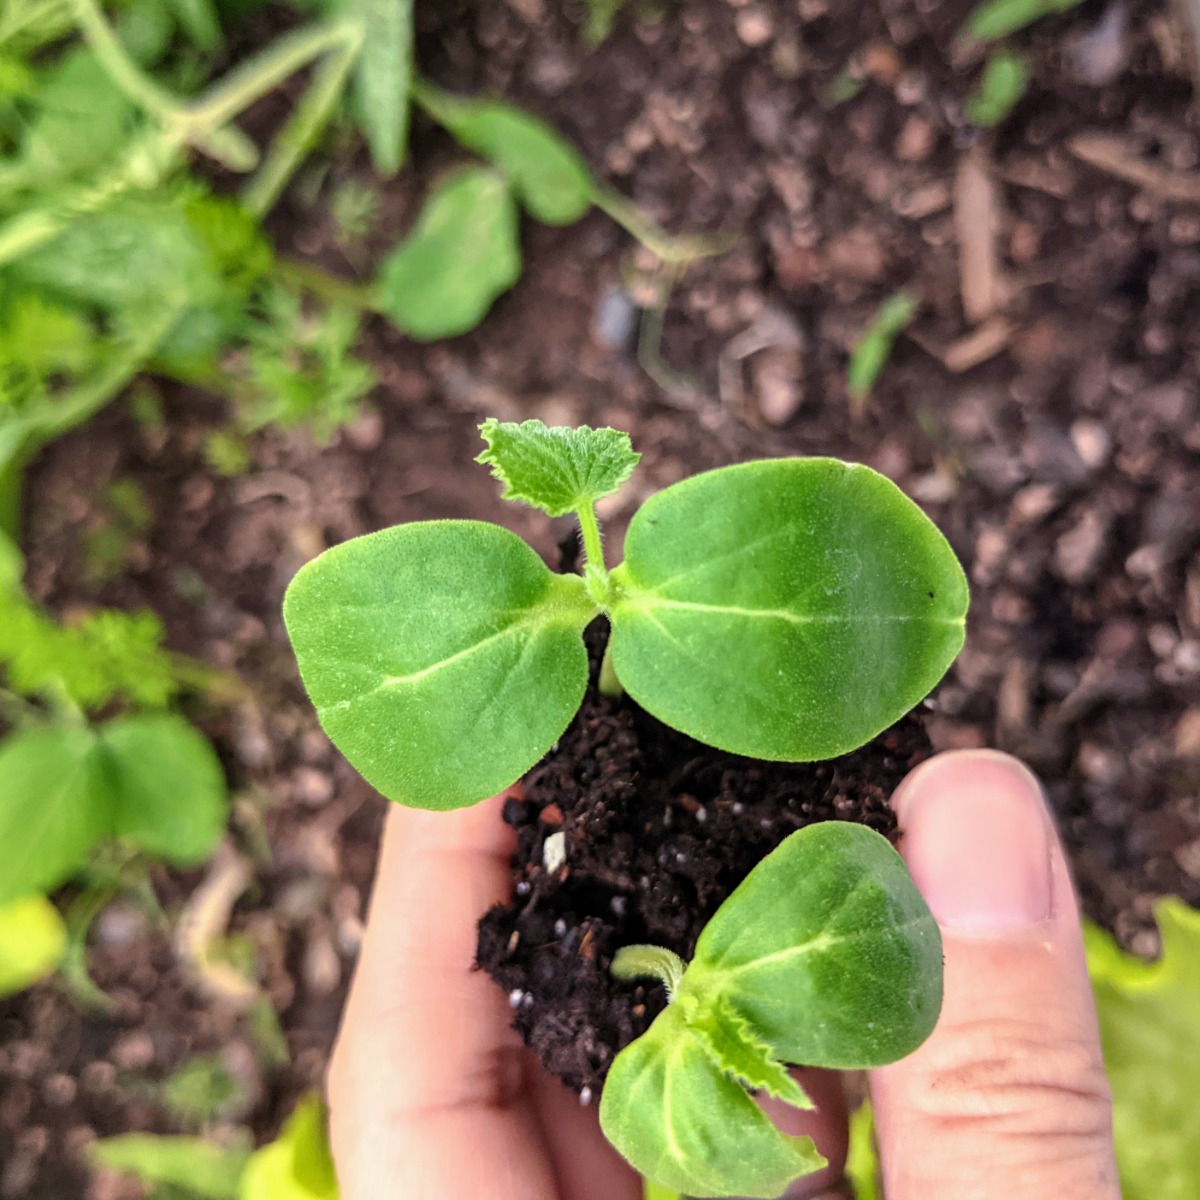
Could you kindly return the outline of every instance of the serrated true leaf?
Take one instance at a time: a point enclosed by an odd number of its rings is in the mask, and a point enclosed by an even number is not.
[[[535,218],[549,225],[567,225],[581,218],[592,205],[596,182],[581,157],[554,129],[534,116],[501,101],[460,99],[423,82],[415,92],[422,106],[461,143],[501,168],[511,181],[519,199]]]
[[[109,1170],[130,1174],[151,1187],[168,1187],[181,1189],[198,1200],[238,1200],[239,1181],[251,1154],[245,1146],[223,1147],[205,1138],[178,1136],[173,1137],[134,1133],[95,1141],[88,1148],[88,1156],[93,1162]]]
[[[533,505],[554,518],[575,511],[617,490],[627,480],[642,456],[632,450],[629,435],[610,428],[549,427],[537,419],[515,424],[489,419],[480,426],[480,434],[488,446],[475,460],[490,466],[493,474],[504,486],[503,498]]]
[[[327,1112],[323,1103],[316,1095],[302,1100],[286,1123],[278,1139],[255,1153],[246,1168],[240,1184],[239,1200],[337,1200],[338,1189],[326,1131]]]
[[[32,894],[0,904],[0,999],[33,985],[55,970],[66,948],[66,927],[58,911],[47,898],[39,894]]]
[[[384,259],[378,275],[379,310],[417,340],[432,340],[464,334],[478,324],[497,297],[512,286],[520,276],[521,264],[516,207],[507,178],[492,169],[468,168],[449,178],[429,197],[412,233]]]
[[[404,162],[409,126],[409,97],[412,77],[413,37],[412,0],[355,0],[351,6],[362,21],[363,37],[354,69],[354,99],[357,118],[366,136],[375,169],[384,176],[393,176]]]
[[[697,1007],[692,1018],[686,1018],[689,1030],[700,1038],[714,1064],[752,1090],[761,1090],[798,1108],[811,1109],[814,1105],[800,1086],[774,1054],[772,1048],[759,1038],[744,1017],[723,997],[712,1003]]]
[[[611,610],[613,667],[630,696],[666,724],[726,751],[771,760],[808,761],[832,757],[862,745],[916,705],[940,679],[962,646],[968,597],[966,578],[943,534],[892,482],[865,467],[818,458],[770,460],[733,466],[691,477],[651,497],[634,516],[625,541],[625,562],[611,572],[618,591]]]
[[[649,1030],[617,1055],[606,1079],[600,1105],[600,1123],[606,1137],[639,1172],[659,1185],[692,1197],[777,1197],[792,1180],[821,1168],[826,1163],[809,1138],[790,1137],[778,1130],[744,1088],[715,1065],[700,1038],[688,1029],[678,1004],[672,1004],[658,1016]]]
[[[0,839],[4,860],[0,875],[0,905],[33,892],[48,892],[65,881],[85,863],[89,849],[108,831],[112,797],[96,747],[96,736],[85,726],[62,725],[13,734],[0,742]]]
[[[705,926],[677,994],[677,1003],[705,1006],[719,995],[782,1062],[852,1070],[898,1061],[922,1043],[935,1026],[942,999],[942,953],[939,929],[897,853],[881,835],[862,825],[836,821],[812,825],[793,833],[756,866]]]
[[[450,809],[472,804],[507,787],[543,755],[567,726],[582,700],[587,678],[587,658],[580,634],[595,612],[580,577],[553,575],[526,542],[500,527],[473,521],[437,521],[400,526],[343,543],[302,568],[288,589],[283,613],[304,683],[327,733],[358,771],[386,796],[417,808]]]
[[[212,853],[225,828],[228,807],[224,775],[211,743],[183,718],[176,714],[151,714],[120,717],[100,727],[99,736],[113,792],[112,831],[115,836],[127,837],[139,847],[180,866],[200,864]]]
[[[1085,943],[1098,1013],[1106,1070],[1113,1091],[1114,1131],[1118,1167],[1124,1200],[1192,1200],[1200,1194],[1200,1108],[1196,1104],[1195,1082],[1200,1073],[1200,913],[1173,897],[1160,901],[1154,909],[1162,937],[1162,958],[1150,963],[1122,953],[1107,933],[1085,924]]]

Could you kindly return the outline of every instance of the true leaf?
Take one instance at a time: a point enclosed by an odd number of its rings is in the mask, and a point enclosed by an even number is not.
[[[1195,1081],[1200,1072],[1200,913],[1172,897],[1158,902],[1155,911],[1162,937],[1162,955],[1156,963],[1123,954],[1109,935],[1092,925],[1084,925],[1088,964],[1097,1005],[1106,1070],[1113,1090],[1115,1146],[1123,1196],[1128,1200],[1193,1200],[1200,1192],[1200,1110],[1195,1101]]]
[[[63,882],[83,865],[90,849],[108,829],[111,798],[93,733],[84,726],[62,725],[13,734],[0,743],[0,840],[5,862],[0,874],[0,904],[34,892],[47,892]]]
[[[587,679],[587,657],[579,634],[595,613],[580,577],[553,575],[526,542],[500,527],[472,521],[437,521],[396,527],[338,545],[301,569],[288,589],[283,612],[304,683],[327,733],[364,777],[388,797],[417,807],[449,809],[473,803],[508,786],[544,754],[566,727],[581,702]]]
[[[32,894],[0,904],[0,999],[29,987],[55,970],[66,948],[66,927],[58,911],[42,894]]]
[[[173,714],[151,714],[122,717],[105,724],[100,731],[100,745],[106,757],[113,794],[112,831],[117,836],[127,837],[143,849],[178,865],[196,865],[207,858],[222,835],[227,817],[226,788],[222,769],[210,742],[183,718]]]
[[[972,37],[982,41],[990,41],[1011,35],[1046,17],[1066,12],[1080,5],[1084,0],[986,0],[972,12],[965,27]]]
[[[632,518],[625,544],[626,561],[612,572],[618,591],[612,609],[612,661],[618,677],[633,699],[670,726],[727,751],[772,760],[808,761],[836,756],[868,741],[919,702],[939,680],[963,644],[968,585],[942,534],[894,484],[872,470],[831,459],[779,459],[740,465],[692,477],[651,497]]]
[[[521,202],[535,218],[549,225],[568,225],[583,216],[592,204],[596,186],[589,169],[573,148],[552,128],[535,117],[501,101],[460,99],[422,82],[415,93],[421,105],[463,145],[493,162],[507,174]]]
[[[633,452],[628,434],[608,428],[551,428],[536,420],[511,423],[488,419],[479,428],[487,447],[475,460],[490,466],[494,476],[504,484],[503,498],[527,503],[555,517],[576,511],[617,490],[628,479],[642,455]]]
[[[242,1177],[238,1200],[337,1200],[338,1189],[326,1133],[326,1109],[319,1097],[313,1096],[301,1101],[285,1125],[278,1139],[253,1155]]]
[[[354,7],[362,18],[363,36],[354,71],[354,98],[358,120],[366,135],[374,167],[384,176],[393,176],[404,161],[409,123],[409,95],[412,76],[413,32],[412,0],[355,0]]]
[[[237,1200],[239,1181],[249,1158],[249,1150],[243,1146],[226,1148],[203,1138],[177,1136],[171,1137],[135,1133],[98,1140],[88,1147],[89,1157],[97,1164],[110,1170],[132,1174],[144,1183],[153,1186],[178,1188],[201,1200]]]
[[[657,1017],[650,1029],[616,1056],[606,1080],[600,1106],[600,1123],[607,1138],[638,1171],[659,1185],[692,1197],[777,1197],[791,1180],[821,1168],[826,1162],[808,1137],[789,1137],[778,1130],[744,1088],[715,1065],[698,1038],[688,1030],[679,1007],[673,1004]]]
[[[411,235],[386,257],[379,271],[379,309],[402,329],[418,340],[432,340],[464,334],[480,322],[496,298],[519,279],[521,265],[516,208],[506,177],[484,167],[462,170],[441,185],[427,201]]]

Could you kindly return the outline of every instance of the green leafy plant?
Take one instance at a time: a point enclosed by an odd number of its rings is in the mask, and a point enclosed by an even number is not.
[[[964,27],[964,31],[978,41],[994,41],[1020,31],[1046,17],[1064,13],[1080,5],[1084,0],[988,0],[973,10]]]
[[[847,387],[852,406],[856,413],[861,413],[878,379],[891,356],[896,340],[915,318],[919,305],[918,300],[909,292],[901,291],[889,298],[881,307],[853,350],[848,370]]]
[[[19,992],[52,973],[57,967],[66,949],[66,928],[56,908],[44,896],[34,894],[0,904],[0,998]]]
[[[1116,1154],[1123,1195],[1128,1200],[1188,1200],[1200,1193],[1200,1113],[1195,1102],[1194,1082],[1200,1065],[1200,913],[1176,898],[1162,899],[1155,911],[1162,939],[1161,959],[1152,963],[1123,953],[1109,934],[1086,922],[1084,932],[1089,969],[1096,1001],[1106,1068],[1113,1092]]]
[[[89,1157],[99,1167],[133,1176],[152,1189],[152,1200],[283,1200],[337,1200],[338,1193],[326,1132],[326,1108],[319,1096],[312,1095],[301,1099],[276,1140],[251,1153],[244,1141],[225,1146],[204,1138],[135,1134],[99,1140],[89,1148]]]
[[[919,701],[941,677],[962,644],[967,588],[961,569],[940,532],[891,482],[866,468],[828,459],[780,459],[724,468],[678,483],[648,500],[630,522],[623,563],[609,570],[593,505],[627,480],[638,460],[626,435],[610,429],[551,429],[536,421],[514,424],[488,420],[480,429],[488,448],[479,456],[506,487],[505,497],[580,520],[586,560],[582,576],[552,574],[527,544],[501,527],[473,521],[436,521],[400,526],[338,545],[300,570],[285,596],[285,619],[306,688],[329,735],[363,775],[387,796],[412,806],[445,809],[471,804],[506,787],[537,761],[561,734],[582,700],[589,671],[581,631],[599,614],[608,616],[612,630],[601,687],[622,690],[668,725],[725,750],[775,760],[811,760],[840,754],[868,741]]]
[[[778,1196],[790,1181],[826,1165],[809,1138],[783,1135],[749,1094],[760,1090],[803,1109],[812,1105],[785,1063],[837,1068],[865,1068],[895,1061],[915,1049],[934,1028],[941,1005],[941,941],[937,926],[897,854],[883,837],[863,826],[826,821],[795,832],[756,866],[706,925],[689,965],[661,947],[631,946],[618,951],[611,968],[619,979],[653,976],[665,982],[670,1002],[648,1031],[620,1052],[609,1070],[600,1105],[600,1121],[607,1138],[640,1171],[657,1183],[692,1196]]]

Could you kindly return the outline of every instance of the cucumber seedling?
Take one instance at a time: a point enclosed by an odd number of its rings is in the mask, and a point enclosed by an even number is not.
[[[627,695],[664,723],[721,750],[774,761],[812,761],[840,755],[866,743],[919,702],[942,677],[963,643],[968,584],[942,533],[891,481],[865,467],[826,458],[766,460],[725,467],[686,479],[652,496],[630,521],[622,564],[607,566],[594,502],[620,488],[640,460],[627,434],[612,430],[487,421],[480,428],[487,447],[479,457],[505,486],[504,498],[528,503],[555,517],[574,512],[580,522],[585,559],[582,575],[555,575],[523,540],[497,525],[448,519],[401,525],[337,545],[301,569],[288,589],[283,612],[303,680],[328,735],[363,776],[387,797],[416,808],[452,809],[476,803],[512,784],[551,748],[580,706],[589,674],[582,630],[601,613],[612,625],[600,687]]]

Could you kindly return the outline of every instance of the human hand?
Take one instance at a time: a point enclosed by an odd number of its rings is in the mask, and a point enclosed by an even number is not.
[[[916,1053],[870,1077],[888,1200],[1120,1200],[1112,1151],[1111,1112],[1081,940],[1078,910],[1062,849],[1033,776],[1015,760],[991,751],[943,754],[913,771],[893,799],[904,834],[900,849],[942,929],[946,963],[944,1008],[935,1033]],[[641,1183],[604,1141],[594,1113],[538,1068],[510,1028],[507,1001],[490,980],[471,969],[478,916],[508,893],[510,838],[495,801],[451,814],[394,809],[389,816],[367,934],[330,1073],[331,1135],[344,1200],[637,1200]],[[804,1071],[800,1077],[819,1107],[813,1114],[770,1108],[787,1131],[812,1135],[831,1167],[794,1185],[789,1197],[816,1197],[840,1176],[846,1148],[845,1109],[836,1075]]]

